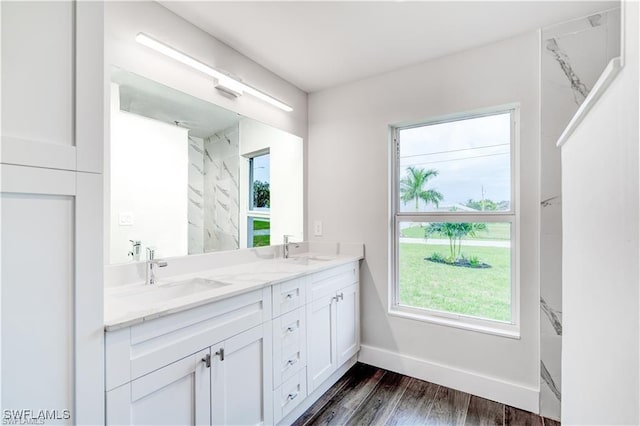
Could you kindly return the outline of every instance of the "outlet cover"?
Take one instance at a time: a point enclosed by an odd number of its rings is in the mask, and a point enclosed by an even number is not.
[[[323,233],[322,228],[322,222],[320,221],[314,221],[314,236],[322,236]]]
[[[134,217],[132,212],[120,212],[119,215],[119,225],[122,226],[133,226],[134,222]]]

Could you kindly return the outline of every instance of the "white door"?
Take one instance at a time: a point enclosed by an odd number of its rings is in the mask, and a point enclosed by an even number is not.
[[[335,344],[336,325],[335,318],[335,310],[336,304],[334,295],[324,296],[308,305],[307,310],[307,379],[308,393],[311,393],[315,389],[337,369],[337,356]]]
[[[207,349],[166,366],[111,391],[107,392],[107,425],[210,425],[210,376],[206,358],[210,351]]]
[[[359,303],[358,284],[354,284],[338,291],[337,295],[336,312],[336,336],[337,362],[340,366],[359,351]]]
[[[272,352],[270,323],[253,328],[211,347],[212,360],[211,371],[211,412],[212,424],[219,425],[249,425],[268,424],[272,423]]]

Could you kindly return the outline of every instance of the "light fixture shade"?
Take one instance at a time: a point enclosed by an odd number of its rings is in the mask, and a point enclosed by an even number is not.
[[[169,57],[193,68],[205,74],[217,79],[217,87],[226,92],[238,96],[247,93],[281,109],[288,112],[294,111],[290,106],[270,96],[213,68],[149,36],[143,33],[138,33],[136,37],[137,42]]]

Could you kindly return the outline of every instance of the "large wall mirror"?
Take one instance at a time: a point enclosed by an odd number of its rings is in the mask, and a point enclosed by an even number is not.
[[[110,169],[109,260],[111,264],[145,260],[145,247],[154,247],[157,257],[170,257],[276,244],[280,244],[285,234],[303,237],[303,142],[301,138],[243,116],[127,71],[114,68],[111,75]]]

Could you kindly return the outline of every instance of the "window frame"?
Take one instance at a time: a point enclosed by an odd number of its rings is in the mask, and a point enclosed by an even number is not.
[[[253,248],[253,228],[252,223],[254,219],[265,219],[271,222],[271,208],[255,208],[254,203],[254,172],[253,163],[255,158],[271,154],[270,150],[268,148],[245,155],[248,161],[248,187],[249,191],[246,217],[247,229],[247,248]],[[271,165],[269,156],[269,166]],[[269,200],[271,203],[271,196]]]
[[[509,104],[495,107],[443,116],[413,123],[390,126],[390,144],[391,148],[390,181],[390,276],[388,313],[395,316],[517,339],[520,339],[520,261],[519,257],[520,225],[520,198],[518,189],[520,184],[519,163],[519,104]],[[431,222],[498,222],[511,224],[511,321],[508,322],[431,309],[401,305],[399,299],[399,268],[400,222],[426,223]],[[507,211],[459,212],[400,212],[400,137],[401,130],[509,113],[511,118],[510,135],[510,190],[511,194],[510,207]]]

